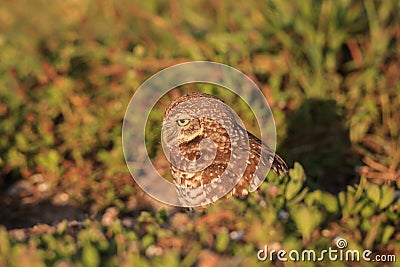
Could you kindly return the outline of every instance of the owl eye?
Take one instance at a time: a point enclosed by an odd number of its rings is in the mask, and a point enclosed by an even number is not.
[[[190,121],[190,119],[179,119],[178,121],[177,119],[177,124],[181,127],[186,126]]]

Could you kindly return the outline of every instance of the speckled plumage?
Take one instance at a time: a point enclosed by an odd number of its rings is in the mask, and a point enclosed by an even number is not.
[[[205,193],[202,186],[217,182],[217,186],[223,186],[224,182],[219,179],[224,172],[228,172],[226,177],[233,177],[237,173],[243,173],[239,181],[228,194],[242,198],[247,196],[249,192],[254,191],[265,178],[266,168],[270,167],[276,174],[286,173],[288,169],[286,163],[267,146],[263,144],[259,139],[239,125],[230,109],[219,99],[211,95],[199,93],[192,93],[180,97],[171,103],[165,111],[163,123],[163,143],[171,147],[172,138],[178,136],[178,141],[179,150],[185,158],[190,161],[197,160],[201,157],[200,142],[205,139],[210,138],[216,146],[215,156],[204,169],[195,171],[181,167],[176,167],[177,164],[171,164],[171,171],[181,203],[189,206],[206,203],[206,199],[211,198],[213,203],[215,196],[211,193]],[[229,125],[235,134],[230,137],[224,126]],[[239,147],[240,152],[232,153],[232,147]],[[172,160],[178,152],[171,150]],[[197,189],[190,192],[183,190],[184,188]],[[202,102],[190,102],[194,99],[200,99]],[[212,118],[202,114],[214,114]],[[261,150],[264,157],[260,160]],[[229,161],[233,167],[228,168]],[[188,162],[184,167],[191,166]],[[245,140],[248,135],[248,144]],[[244,160],[245,164],[240,165]],[[244,169],[239,168],[243,165]]]

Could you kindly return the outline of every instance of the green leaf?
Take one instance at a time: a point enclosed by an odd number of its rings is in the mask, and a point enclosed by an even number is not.
[[[61,159],[59,153],[55,150],[50,150],[45,153],[44,153],[37,156],[36,160],[38,164],[42,166],[47,170],[54,174],[58,174],[59,172],[59,167]]]
[[[215,244],[215,249],[219,252],[225,252],[227,249],[228,248],[230,239],[229,240],[229,235],[227,230],[225,230],[217,234]]]
[[[329,193],[324,192],[320,190],[316,190],[306,195],[305,203],[310,206],[315,204],[316,203],[323,205],[328,212],[333,213],[337,213],[338,211],[338,199],[333,195]]]
[[[376,184],[369,184],[366,191],[368,198],[369,198],[377,205],[379,205],[380,200],[381,196],[381,191],[378,185]]]
[[[300,191],[303,186],[306,176],[303,167],[297,162],[295,162],[294,167],[294,168],[289,170],[289,173],[290,179],[286,186],[285,195],[285,199],[289,200],[293,199]]]
[[[290,200],[288,203],[288,204],[290,203],[291,204],[295,204],[301,201],[302,201],[309,191],[309,188],[304,188],[301,192],[296,195],[291,199]]]
[[[386,244],[390,241],[390,237],[392,236],[395,231],[395,227],[390,225],[388,225],[384,228],[381,241],[383,243],[381,244]]]
[[[304,182],[306,179],[306,175],[304,169],[300,163],[296,162],[294,164],[294,168],[289,170],[289,175],[292,181],[293,180],[300,181],[300,182]]]
[[[194,244],[192,249],[190,251],[182,261],[180,264],[180,266],[186,267],[187,266],[193,266],[198,258],[198,256],[200,253],[202,249],[202,247],[198,244]]]
[[[89,244],[83,247],[82,255],[82,259],[84,266],[92,267],[99,266],[100,260],[100,256],[96,248],[93,247],[93,246]]]
[[[342,208],[345,204],[346,200],[346,196],[345,192],[341,191],[343,192],[339,192],[338,197],[339,203]]]
[[[333,213],[337,213],[338,211],[338,202],[337,198],[333,195],[328,193],[323,193],[322,196],[322,203],[325,207],[328,212]]]
[[[366,178],[362,177],[361,178],[359,184],[356,186],[357,190],[356,188],[355,199],[358,200],[360,198],[364,191],[365,187],[367,183],[367,182]]]
[[[374,213],[375,215],[375,208],[370,205],[368,205],[364,206],[361,210],[361,216],[364,218],[369,219]]]
[[[5,227],[1,225],[0,228],[0,255],[9,255],[10,253],[11,248],[10,243],[8,236],[7,231]]]
[[[379,204],[379,208],[382,209],[383,209],[389,206],[394,201],[395,197],[395,189],[391,187],[387,186],[383,186],[385,187],[382,187],[382,196]]]
[[[290,200],[295,197],[302,187],[302,183],[298,182],[299,181],[294,181],[290,180],[287,185],[286,188],[285,194],[285,198],[288,200]]]
[[[364,245],[367,249],[371,249],[374,243],[378,237],[380,231],[381,221],[378,220],[371,224],[371,228],[367,233],[365,238],[364,239]]]
[[[158,220],[158,224],[159,222],[160,224],[164,222],[168,219],[168,212],[164,209],[166,208],[161,208],[157,213],[156,215]]]
[[[142,211],[139,216],[138,218],[138,222],[142,223],[153,222],[154,222],[154,219],[150,212],[146,211]]]
[[[305,240],[309,240],[313,231],[318,227],[321,222],[323,217],[320,211],[317,209],[313,207],[309,207],[302,205],[300,206],[292,209],[291,211],[292,215],[297,227]]]
[[[141,245],[143,249],[145,249],[149,247],[150,245],[154,244],[154,240],[155,241],[153,236],[149,234],[148,234],[144,236],[141,241]]]
[[[350,215],[354,214],[354,209],[356,202],[354,196],[349,192],[347,192],[344,203],[343,204],[342,210],[343,212],[343,216],[346,217],[350,216]]]

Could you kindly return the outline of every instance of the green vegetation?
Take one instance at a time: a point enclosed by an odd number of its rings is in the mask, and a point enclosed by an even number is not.
[[[400,4],[397,0],[331,1],[194,1],[39,1],[18,0],[0,2],[0,206],[0,266],[258,266],[257,251],[264,248],[291,250],[314,249],[318,252],[335,246],[337,238],[345,238],[349,249],[374,251],[372,255],[397,255],[397,265],[400,261],[400,112]],[[141,83],[161,69],[180,62],[207,60],[224,63],[243,71],[261,88],[274,113],[277,129],[278,151],[292,166],[288,177],[279,178],[271,174],[259,191],[245,200],[230,199],[219,201],[204,213],[189,214],[157,203],[145,195],[130,176],[123,157],[121,139],[122,120],[129,100]],[[173,93],[160,100],[149,119],[147,144],[155,164],[167,175],[168,171],[159,150],[159,129],[163,111],[173,97]],[[246,121],[253,117],[245,105],[230,95],[227,100]],[[331,262],[326,258],[323,264],[345,266],[356,263]],[[319,266],[322,262],[301,262],[300,266]],[[203,91],[214,92],[211,85],[199,86]],[[248,127],[257,133],[257,127],[250,121]],[[260,264],[272,266],[279,263],[267,261]],[[373,266],[375,262],[362,262],[362,266]],[[299,264],[288,261],[287,266]]]

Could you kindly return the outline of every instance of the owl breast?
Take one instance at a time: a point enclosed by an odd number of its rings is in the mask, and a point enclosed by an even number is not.
[[[210,138],[214,143],[217,151],[214,159],[211,164],[201,171],[193,172],[188,172],[171,165],[171,171],[175,184],[188,188],[196,188],[213,183],[220,178],[227,168],[230,161],[234,166],[236,161],[246,161],[246,167],[242,179],[229,191],[227,195],[243,198],[247,196],[249,192],[248,188],[253,179],[256,168],[259,162],[261,149],[256,140],[250,136],[249,143],[250,147],[250,151],[245,158],[231,158],[232,154],[231,141],[230,137],[225,128],[216,121],[208,118],[201,118],[200,121],[204,128],[211,129],[188,141],[184,141],[188,138],[182,138],[179,142],[181,153],[190,160],[195,160],[199,159],[201,155],[200,148],[200,141],[206,138]]]

